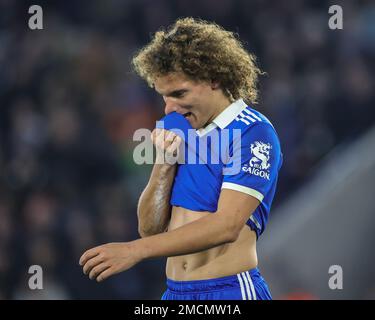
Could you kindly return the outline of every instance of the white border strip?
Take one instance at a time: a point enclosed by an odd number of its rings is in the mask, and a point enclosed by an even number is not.
[[[244,285],[241,277],[240,274],[237,274],[238,280],[240,284],[242,299],[242,300],[246,300],[246,297],[244,289]]]
[[[223,182],[222,184],[222,188],[229,189],[245,193],[254,197],[260,201],[261,202],[263,201],[264,197],[261,193],[256,190],[243,186],[238,184],[227,182]]]
[[[255,118],[256,119],[262,122],[262,119],[259,117],[254,113],[247,109],[244,110],[244,111]]]
[[[253,283],[248,271],[246,271],[246,275],[250,284],[252,294],[253,300],[257,300],[255,291]]]
[[[245,273],[243,271],[241,274],[243,278],[245,285],[248,298],[248,300],[252,300],[252,295],[251,293],[249,284]]]

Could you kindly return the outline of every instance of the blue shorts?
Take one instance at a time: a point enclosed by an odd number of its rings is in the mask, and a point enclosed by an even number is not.
[[[167,289],[160,300],[272,300],[272,298],[268,286],[260,273],[257,267],[248,271],[242,272],[235,275],[220,278],[204,280],[184,281],[175,281],[167,278]]]

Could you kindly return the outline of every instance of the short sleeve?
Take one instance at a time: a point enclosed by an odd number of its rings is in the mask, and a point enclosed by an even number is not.
[[[239,138],[233,141],[231,148],[232,150],[232,158],[231,166],[224,164],[223,171],[223,179],[222,188],[235,190],[246,193],[256,198],[261,202],[272,187],[277,179],[278,173],[282,163],[282,155],[279,140],[275,131],[271,124],[267,123],[257,123],[257,124],[244,130]],[[237,164],[239,170],[233,170],[233,164]]]
[[[195,131],[190,124],[186,118],[182,115],[176,112],[172,112],[167,115],[166,115],[156,123],[156,128],[169,130],[180,136],[184,141],[186,141],[189,134],[189,130],[195,132]]]

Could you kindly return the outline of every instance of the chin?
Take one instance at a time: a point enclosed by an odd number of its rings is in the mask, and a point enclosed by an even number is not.
[[[192,128],[197,129],[196,126],[196,124],[192,121],[190,119],[186,119],[190,124],[192,127]]]
[[[197,130],[201,128],[202,127],[193,122],[189,121],[191,126],[192,126],[193,129]]]
[[[187,119],[190,124],[191,125],[193,129],[197,130],[203,127],[203,124],[199,123],[196,119],[187,118],[189,119]]]

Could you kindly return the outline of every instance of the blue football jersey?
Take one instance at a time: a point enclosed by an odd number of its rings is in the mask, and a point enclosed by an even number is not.
[[[259,200],[260,204],[247,221],[247,225],[256,232],[258,238],[265,228],[276,189],[278,175],[283,159],[279,141],[276,131],[268,119],[259,112],[247,105],[243,100],[239,99],[230,105],[209,124],[204,128],[195,131],[183,116],[175,112],[167,115],[161,121],[158,126],[175,132],[184,138],[184,156],[178,167],[173,186],[170,203],[174,206],[179,206],[196,211],[203,211],[216,212],[221,189],[230,189],[245,193],[254,197]]]

